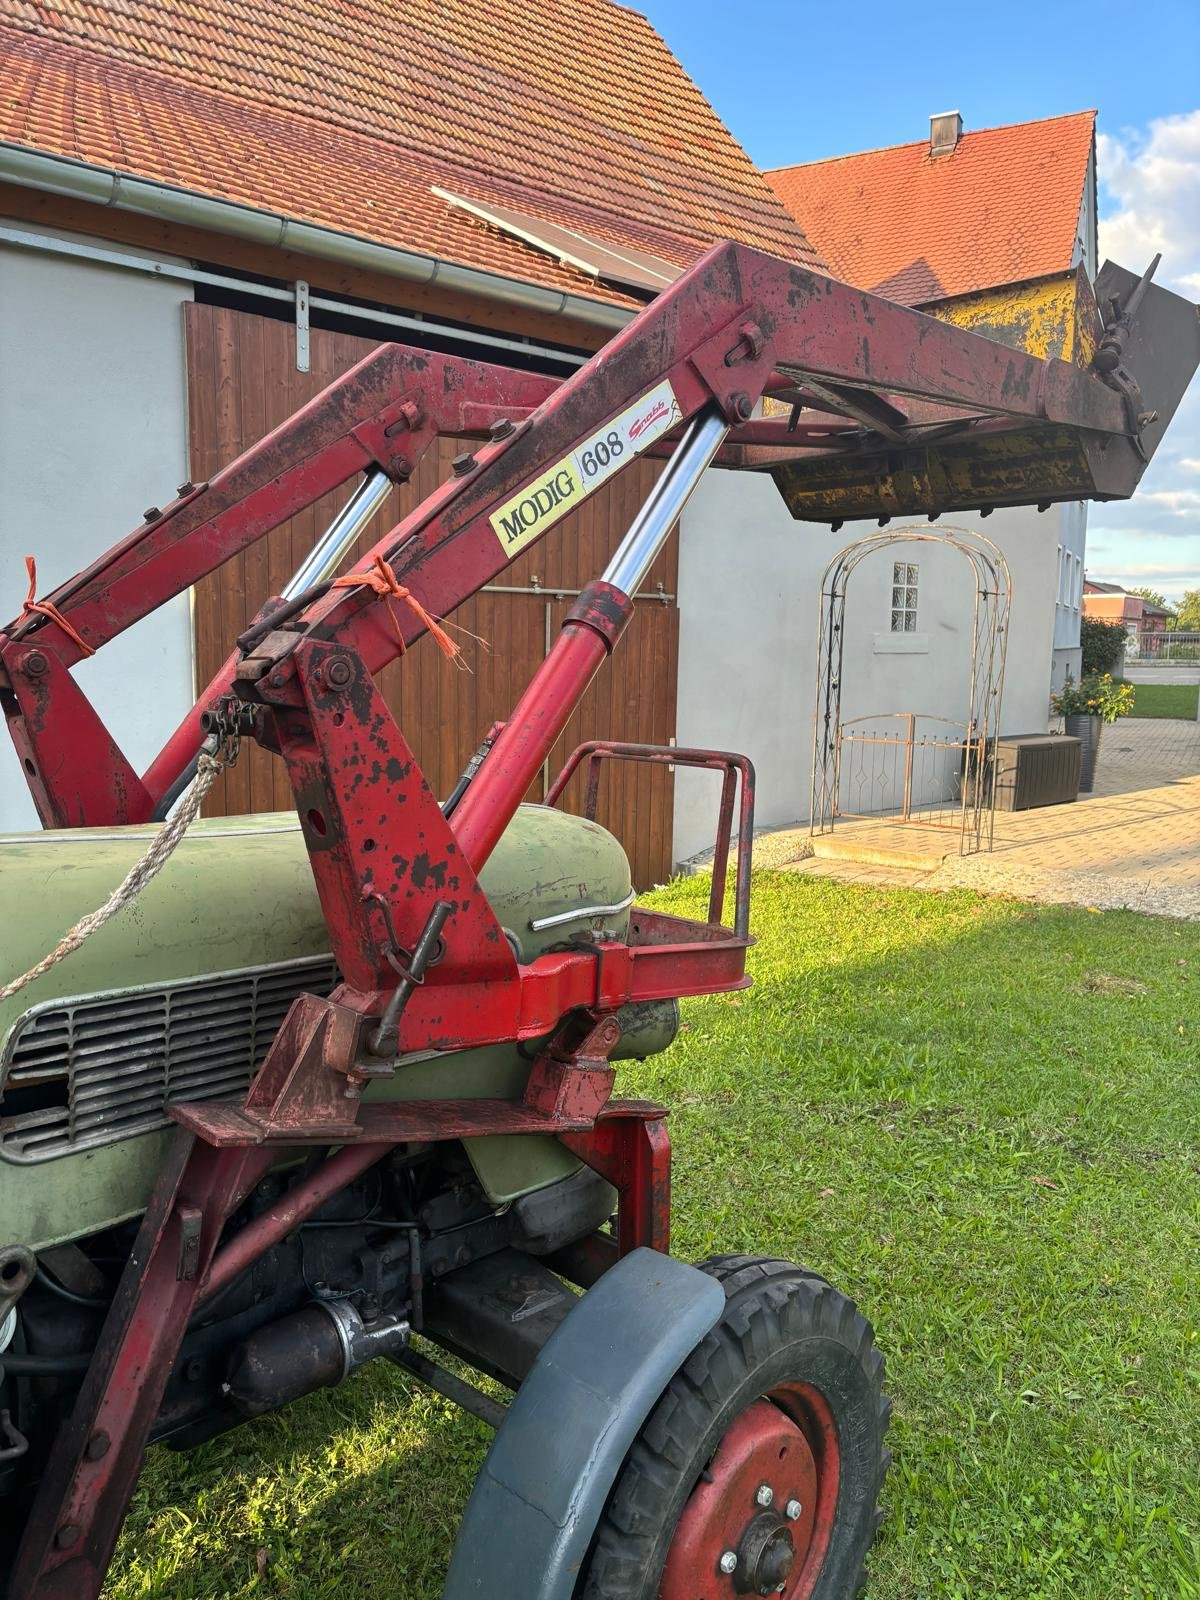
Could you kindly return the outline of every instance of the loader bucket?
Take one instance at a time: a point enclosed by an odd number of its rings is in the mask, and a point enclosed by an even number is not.
[[[957,512],[1070,500],[1126,498],[1133,494],[1200,361],[1200,319],[1193,303],[1151,282],[1138,297],[1139,277],[1108,261],[1091,287],[1082,271],[1060,279],[957,300],[931,314],[1011,347],[1095,370],[1111,356],[1100,347],[1134,297],[1137,302],[1121,331],[1120,362],[1105,380],[1125,395],[1130,431],[1128,436],[1107,435],[1061,423],[1008,422],[992,417],[936,418],[930,408],[911,407],[909,436],[900,441],[865,432],[853,446],[806,456],[771,468],[774,480],[794,518],[836,522],[856,518]]]

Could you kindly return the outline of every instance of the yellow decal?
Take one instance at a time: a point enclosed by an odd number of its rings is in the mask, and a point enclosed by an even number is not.
[[[594,491],[633,456],[640,453],[679,422],[682,414],[669,381],[665,380],[601,428],[490,516],[491,524],[508,558],[512,558]]]

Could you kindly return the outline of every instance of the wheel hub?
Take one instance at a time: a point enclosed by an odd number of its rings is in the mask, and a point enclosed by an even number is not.
[[[825,1555],[836,1501],[838,1461],[835,1432],[825,1402],[805,1385],[786,1385],[751,1404],[734,1419],[684,1507],[665,1563],[658,1600],[732,1600],[732,1596],[782,1594],[789,1600],[803,1600],[811,1593]]]
[[[795,1547],[790,1529],[777,1512],[762,1512],[749,1522],[735,1553],[738,1559],[732,1574],[734,1592],[741,1594],[768,1595],[784,1591],[795,1557]]]

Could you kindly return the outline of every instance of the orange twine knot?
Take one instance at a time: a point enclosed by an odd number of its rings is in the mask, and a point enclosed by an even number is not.
[[[22,607],[22,615],[40,615],[56,625],[73,641],[86,657],[93,656],[96,652],[52,602],[36,600],[36,564],[34,556],[25,556],[25,563],[29,580],[29,590]]]
[[[460,655],[460,649],[436,617],[431,614],[410,590],[399,584],[393,569],[383,556],[375,555],[372,570],[343,575],[333,580],[331,588],[354,588],[365,586],[386,599],[401,653],[405,652],[406,644],[393,602],[396,598],[405,601],[436,641],[446,657],[453,660]]]

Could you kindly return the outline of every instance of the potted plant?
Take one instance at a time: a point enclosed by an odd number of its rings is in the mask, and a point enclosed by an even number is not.
[[[1068,676],[1062,690],[1051,697],[1052,711],[1063,717],[1066,734],[1078,738],[1081,744],[1080,792],[1092,792],[1102,726],[1132,712],[1135,696],[1132,685],[1114,680],[1110,673],[1088,676],[1077,684]]]

